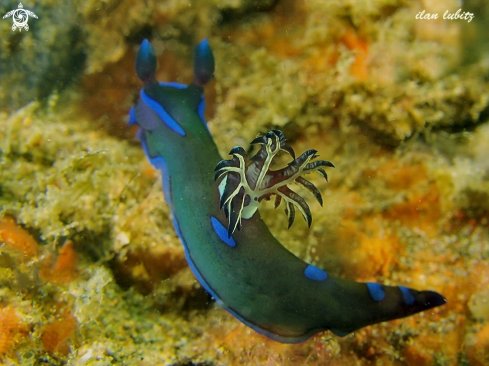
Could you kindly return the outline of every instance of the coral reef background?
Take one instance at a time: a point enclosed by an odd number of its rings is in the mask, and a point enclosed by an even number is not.
[[[0,363],[7,365],[103,365],[112,364],[139,365],[486,365],[489,361],[489,53],[489,6],[483,1],[395,0],[364,1],[284,0],[133,1],[127,0],[87,1],[44,0],[22,2],[39,17],[29,20],[29,31],[11,31],[11,19],[0,19]],[[126,126],[127,113],[141,86],[134,72],[134,55],[141,40],[148,37],[156,49],[159,65],[157,79],[187,83],[191,80],[193,46],[207,36],[216,56],[216,79],[206,89],[208,124],[224,157],[233,145],[246,146],[258,134],[273,128],[282,129],[296,151],[314,148],[337,167],[329,174],[330,184],[310,176],[324,196],[325,208],[310,201],[314,219],[311,229],[299,221],[288,231],[285,217],[266,203],[259,209],[276,236],[297,255],[344,278],[436,290],[448,297],[446,306],[405,319],[368,327],[342,339],[326,332],[298,345],[282,345],[255,333],[218,307],[197,283],[186,264],[182,248],[174,232],[161,189],[161,181],[144,156],[132,129]],[[445,11],[455,13],[459,8],[474,13],[473,21],[441,19]],[[0,5],[1,16],[19,5],[5,0]],[[415,19],[422,11],[439,14],[439,19]]]

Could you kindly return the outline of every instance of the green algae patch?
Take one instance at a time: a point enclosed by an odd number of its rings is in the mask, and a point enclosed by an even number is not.
[[[148,357],[156,364],[171,363],[176,359],[175,347],[185,334],[194,332],[182,325],[183,316],[196,307],[204,308],[208,299],[186,266],[181,246],[172,228],[167,207],[161,191],[161,181],[147,162],[141,149],[93,130],[86,121],[74,119],[70,112],[60,113],[41,108],[38,103],[32,103],[13,114],[1,113],[0,134],[0,217],[3,223],[0,229],[0,306],[6,318],[0,326],[6,328],[15,320],[22,332],[18,337],[6,339],[11,351],[0,356],[4,362],[32,365],[40,359],[62,365],[76,357],[81,364],[103,364],[115,359],[134,364]],[[153,291],[153,299],[145,298],[140,292]],[[161,311],[171,314],[160,319]],[[64,274],[63,282],[57,279]]]
[[[149,281],[156,283],[186,267],[182,248],[173,231],[168,208],[165,203],[161,190],[161,183],[155,170],[148,163],[141,148],[108,136],[103,132],[93,130],[86,120],[74,120],[68,109],[62,114],[42,110],[37,103],[33,103],[11,115],[2,114],[0,126],[1,151],[0,160],[2,176],[0,183],[0,214],[14,216],[19,223],[29,228],[42,244],[47,244],[52,251],[69,239],[74,241],[76,250],[92,260],[115,260],[112,264],[119,280],[126,283],[128,277],[139,283],[147,283],[140,288],[148,288]],[[119,260],[126,264],[119,267]],[[128,286],[134,283],[130,280]]]
[[[139,177],[144,160],[141,151],[125,142],[117,141],[90,130],[88,123],[84,121],[65,123],[59,120],[60,116],[49,116],[41,110],[37,104],[33,103],[11,115],[2,114],[0,127],[2,180],[0,186],[2,194],[0,198],[2,214],[9,214],[19,219],[23,224],[36,229],[43,241],[57,242],[74,234],[88,231],[95,235],[110,236],[109,229],[114,223],[114,218],[136,202],[136,194],[143,196],[149,192],[150,184],[146,184],[146,192],[141,186],[141,181],[133,178]],[[97,243],[91,243],[92,249],[102,255],[110,250],[106,241],[101,240]]]

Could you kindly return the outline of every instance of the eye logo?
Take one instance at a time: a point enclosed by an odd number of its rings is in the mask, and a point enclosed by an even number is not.
[[[12,30],[15,31],[18,27],[19,31],[21,31],[23,27],[27,32],[29,30],[28,21],[29,16],[31,16],[37,19],[38,18],[36,14],[35,14],[31,11],[24,9],[22,4],[20,3],[19,2],[18,8],[9,12],[3,16],[4,19],[8,17],[12,16],[13,20]]]

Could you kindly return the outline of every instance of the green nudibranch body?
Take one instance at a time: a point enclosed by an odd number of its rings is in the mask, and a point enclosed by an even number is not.
[[[187,260],[197,279],[222,307],[251,328],[277,341],[291,343],[304,341],[318,332],[329,330],[338,335],[342,336],[367,325],[403,317],[444,304],[446,300],[438,293],[431,291],[418,291],[404,287],[385,286],[374,283],[359,283],[329,276],[324,270],[302,261],[282,246],[270,232],[256,208],[259,202],[274,195],[277,206],[283,199],[291,226],[296,208],[310,225],[311,217],[308,206],[302,198],[286,186],[291,182],[298,183],[312,192],[322,204],[321,196],[316,188],[301,176],[305,173],[315,171],[327,178],[324,168],[333,166],[327,161],[313,161],[316,157],[314,150],[309,150],[296,159],[293,150],[286,144],[282,132],[274,130],[252,142],[261,146],[259,152],[249,160],[242,148],[236,147],[231,150],[232,160],[222,160],[203,116],[205,105],[202,93],[204,85],[214,76],[214,57],[206,39],[196,47],[194,66],[194,80],[189,86],[173,83],[159,83],[155,80],[156,56],[149,42],[144,40],[137,55],[136,72],[144,84],[137,103],[130,111],[130,121],[140,126],[139,136],[149,160],[162,173],[164,194],[171,211],[174,228],[184,247]],[[280,150],[292,155],[293,161],[286,167],[277,171],[269,170],[271,160]]]

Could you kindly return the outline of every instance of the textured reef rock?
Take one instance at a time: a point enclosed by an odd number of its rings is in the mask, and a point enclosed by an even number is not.
[[[73,82],[83,73],[86,56],[86,48],[84,44],[84,32],[82,28],[73,3],[68,1],[32,2],[28,1],[23,4],[25,9],[32,10],[39,18],[28,17],[29,31],[12,31],[12,18],[0,19],[0,85],[0,107],[12,109],[21,107],[27,103],[37,99],[43,99],[57,91],[62,90]],[[19,1],[2,1],[0,5],[0,13],[3,17],[8,11],[18,8]]]
[[[380,2],[369,5],[362,3],[311,1],[304,4],[292,0],[259,2],[248,0],[234,1],[224,0],[181,2],[90,1],[86,2],[56,0],[38,4],[24,3],[40,17],[30,20],[31,32],[12,32],[10,20],[0,21],[0,83],[10,86],[1,90],[0,107],[17,108],[33,100],[45,98],[82,78],[89,94],[109,98],[123,88],[135,80],[115,76],[117,64],[132,58],[134,47],[145,37],[153,38],[162,62],[168,63],[166,74],[175,75],[181,70],[175,64],[175,58],[188,55],[193,44],[210,34],[216,35],[213,46],[222,64],[229,66],[220,70],[222,93],[232,87],[231,93],[222,94],[221,116],[230,120],[229,131],[244,123],[256,126],[287,126],[292,131],[314,122],[326,124],[337,121],[343,124],[354,124],[377,143],[394,146],[417,134],[440,129],[452,132],[474,127],[486,121],[489,111],[488,79],[480,76],[489,74],[487,64],[480,61],[487,38],[471,36],[485,19],[488,8],[474,1],[466,5],[480,12],[473,22],[414,19],[420,9],[435,12],[456,6],[455,1],[426,3]],[[120,121],[122,113],[109,108],[111,103],[93,111],[96,118],[107,115]],[[12,0],[1,4],[0,11],[5,13],[17,6]],[[93,80],[104,81],[102,89]]]
[[[485,365],[489,352],[488,264],[489,180],[488,147],[489,63],[485,48],[487,32],[471,32],[487,25],[487,3],[475,1],[464,2],[476,16],[473,22],[416,21],[415,16],[421,10],[444,13],[446,7],[457,11],[457,1],[377,1],[268,1],[266,8],[256,8],[256,1],[108,1],[68,2],[22,2],[40,17],[29,21],[30,31],[12,32],[10,20],[0,18],[0,362],[31,365],[41,362],[63,365],[152,364],[272,364]],[[282,345],[256,334],[213,305],[188,270],[181,246],[173,230],[158,178],[137,145],[109,135],[134,136],[125,126],[126,114],[140,87],[134,69],[135,50],[143,37],[151,37],[159,60],[159,80],[190,82],[191,48],[202,38],[208,36],[216,55],[216,79],[206,92],[209,126],[224,157],[229,146],[242,145],[271,128],[281,128],[298,152],[314,145],[320,155],[336,163],[328,184],[311,177],[324,198],[324,209],[314,202],[310,207],[315,219],[310,229],[300,222],[287,231],[287,218],[265,203],[260,211],[276,236],[301,258],[350,279],[434,289],[447,296],[447,306],[412,318],[365,328],[342,340],[325,333],[299,345]],[[0,3],[2,15],[19,5],[14,1]],[[20,109],[16,109],[35,99],[46,100]]]
[[[193,38],[202,36],[194,33],[199,27],[202,34],[207,34],[215,24],[239,18],[248,12],[259,12],[273,8],[277,0],[259,1],[250,0],[234,1],[218,1],[185,3],[180,1],[150,1],[146,2],[128,1],[88,1],[55,0],[42,2],[24,1],[24,8],[33,11],[39,19],[29,18],[29,31],[11,31],[12,21],[9,19],[0,21],[0,84],[10,86],[0,91],[0,108],[17,108],[29,102],[45,98],[51,94],[62,90],[77,80],[82,74],[102,71],[105,66],[121,59],[132,45],[132,41],[140,41],[141,33],[147,36],[153,33],[162,39],[184,39],[191,34]],[[18,1],[7,0],[0,4],[1,16],[18,7]]]

